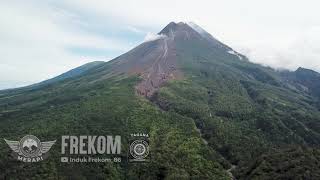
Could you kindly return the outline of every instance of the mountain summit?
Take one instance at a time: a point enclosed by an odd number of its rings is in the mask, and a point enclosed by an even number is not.
[[[175,22],[171,22],[162,30],[157,34],[163,34],[169,37],[174,38],[192,39],[195,38],[201,38],[201,35],[191,27],[187,24],[182,22],[176,23]]]
[[[199,44],[205,49],[213,53],[222,53],[226,56],[235,56],[241,59],[245,58],[244,56],[236,52],[211,36],[211,35],[201,28],[193,23],[191,27],[188,23],[178,22],[180,23],[170,22],[164,29],[159,32],[160,38],[143,43],[137,47],[112,61],[114,70],[131,74],[137,74],[144,80],[136,86],[138,94],[148,97],[152,96],[156,90],[160,88],[165,82],[175,79],[181,79],[183,75],[181,67],[177,61],[179,55],[184,53],[182,49],[177,49],[177,45],[183,44],[186,45],[191,46]]]

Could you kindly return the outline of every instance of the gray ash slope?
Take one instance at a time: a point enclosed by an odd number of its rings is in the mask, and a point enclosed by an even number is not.
[[[177,23],[171,22],[162,30],[158,34],[159,38],[155,40],[143,43],[137,47],[112,61],[114,71],[123,72],[131,74],[137,74],[144,80],[136,87],[138,94],[149,97],[167,81],[175,79],[181,79],[183,76],[183,72],[181,71],[177,61],[177,55],[182,52],[177,52],[176,47],[177,43],[184,41],[190,44],[194,42],[200,42],[206,44],[207,48],[217,51],[216,50],[222,51],[231,56],[235,56],[243,60],[247,58],[214,38],[210,34],[203,30],[199,31],[200,27],[199,27],[192,23],[193,27],[184,22]]]

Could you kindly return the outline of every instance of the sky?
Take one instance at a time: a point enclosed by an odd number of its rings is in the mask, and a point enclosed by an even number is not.
[[[320,13],[318,9],[320,2],[316,0],[303,1],[299,0],[243,0],[239,1],[233,0],[199,0],[195,1],[177,0],[164,0],[160,1],[146,0],[50,0],[30,0],[26,1],[14,0],[0,0],[0,89],[13,88],[32,84],[55,76],[88,62],[95,61],[108,61],[124,53],[158,32],[170,22],[187,22],[191,21],[197,24],[221,41],[239,52],[249,57],[250,61],[279,69],[285,69],[294,70],[299,67],[309,68],[320,72]]]

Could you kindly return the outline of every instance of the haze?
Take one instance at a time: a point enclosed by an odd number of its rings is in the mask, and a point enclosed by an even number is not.
[[[34,0],[24,1],[13,0],[7,1],[2,0],[0,8],[0,89],[11,88],[32,84],[55,76],[85,63],[97,60],[108,61],[125,52],[159,32],[166,25],[172,21],[192,21],[206,30],[219,40],[245,55],[253,62],[259,63],[279,69],[287,69],[294,70],[300,66],[320,71],[320,12],[318,8],[320,4],[316,0],[302,1],[288,0],[278,1],[274,0],[264,1],[245,0],[241,1],[220,1],[216,0],[198,1],[171,1],[167,0],[159,1],[138,0],[134,1],[70,0],[59,1],[49,0],[38,1]]]

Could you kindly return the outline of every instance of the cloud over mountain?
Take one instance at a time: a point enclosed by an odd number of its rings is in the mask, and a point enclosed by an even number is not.
[[[278,68],[288,68],[293,70],[300,66],[320,71],[319,59],[320,55],[319,43],[320,43],[319,25],[318,21],[320,14],[317,9],[319,2],[311,0],[306,3],[302,1],[293,1],[285,0],[280,2],[275,0],[264,2],[258,2],[247,0],[236,2],[230,0],[224,1],[214,1],[188,2],[180,0],[174,1],[165,0],[155,6],[154,2],[145,0],[131,1],[104,1],[94,0],[38,1],[33,0],[26,2],[14,0],[3,2],[0,8],[0,36],[1,40],[0,81],[7,82],[12,82],[12,87],[22,85],[27,83],[40,81],[59,74],[69,69],[93,60],[108,60],[121,54],[143,41],[145,36],[148,39],[156,37],[146,32],[155,32],[170,21],[194,21],[214,36],[229,45],[236,50],[248,56],[251,61]],[[6,88],[10,85],[1,88]]]

